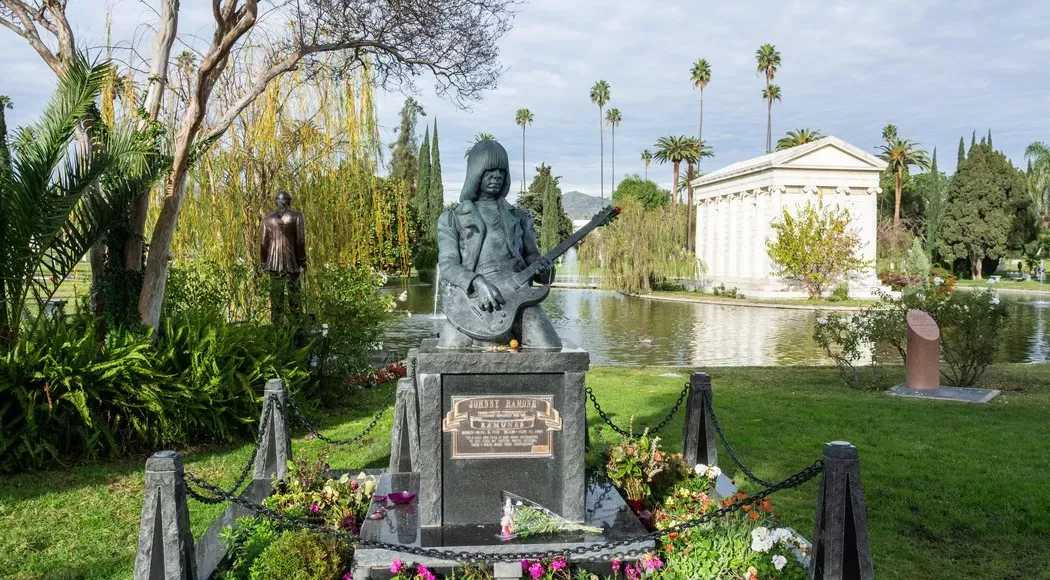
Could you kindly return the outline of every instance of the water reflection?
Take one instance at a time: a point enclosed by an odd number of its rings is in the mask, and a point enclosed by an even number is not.
[[[821,365],[830,363],[811,336],[817,313],[813,311],[657,301],[628,297],[612,292],[590,290],[554,289],[543,305],[563,339],[590,351],[592,364],[707,366]],[[998,362],[1045,362],[1050,354],[1050,342],[1047,337],[1050,302],[1021,298],[1007,300],[1010,316],[998,357]],[[441,318],[433,318],[434,295],[432,286],[419,284],[408,287],[408,300],[399,306],[413,314],[391,321],[384,346],[400,354],[417,345],[421,339],[435,335]]]

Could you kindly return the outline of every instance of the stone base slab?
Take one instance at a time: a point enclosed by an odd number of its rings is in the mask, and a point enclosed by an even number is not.
[[[642,536],[647,532],[608,479],[593,477],[588,479],[586,490],[586,525],[604,528],[603,535],[588,535],[580,533],[566,533],[505,541],[498,539],[499,525],[453,525],[431,528],[422,528],[419,516],[419,473],[394,473],[383,476],[379,481],[376,494],[385,494],[395,491],[409,491],[417,494],[417,499],[406,505],[387,510],[382,520],[366,520],[360,535],[365,540],[415,547],[460,551],[497,556],[524,552],[572,550],[577,547]],[[449,571],[458,566],[459,562],[437,558],[417,556],[393,550],[359,547],[355,553],[354,579],[389,578],[389,568],[393,561],[399,559],[407,563],[420,564],[439,571]],[[569,560],[578,563],[607,563],[630,550],[651,551],[656,544],[651,540],[640,540],[627,545],[570,556]],[[370,514],[378,507],[374,502],[369,508]],[[514,558],[513,563],[520,568],[520,563]]]
[[[1000,394],[1001,390],[941,386],[937,389],[921,390],[908,388],[902,383],[889,389],[888,393],[895,396],[928,399],[943,400],[973,403],[986,403]]]

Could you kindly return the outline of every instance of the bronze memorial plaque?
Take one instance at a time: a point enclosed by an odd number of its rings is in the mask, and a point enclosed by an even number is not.
[[[484,395],[464,397],[451,397],[451,409],[442,422],[442,432],[451,433],[452,445],[451,459],[544,458],[552,457],[552,432],[562,430],[562,421],[558,411],[553,408],[553,396],[509,395]]]

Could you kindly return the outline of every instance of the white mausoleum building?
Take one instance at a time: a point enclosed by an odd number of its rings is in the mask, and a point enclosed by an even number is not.
[[[753,296],[803,293],[802,288],[789,286],[785,281],[771,274],[773,267],[766,250],[766,241],[773,233],[770,223],[781,215],[781,207],[794,213],[808,201],[847,208],[862,242],[861,256],[872,265],[869,271],[850,273],[851,296],[861,297],[870,295],[879,284],[873,273],[876,254],[876,199],[879,192],[879,174],[888,166],[883,160],[836,137],[828,136],[811,143],[732,164],[693,181],[696,210],[696,256],[706,264],[708,278],[712,285],[724,284]]]

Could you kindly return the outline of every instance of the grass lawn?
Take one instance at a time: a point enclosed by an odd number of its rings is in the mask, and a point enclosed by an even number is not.
[[[711,368],[717,413],[737,451],[760,477],[779,480],[818,459],[823,442],[842,438],[859,446],[874,561],[879,579],[944,578],[1050,578],[1050,456],[1045,449],[1050,437],[1050,366],[1006,365],[991,369],[981,385],[1009,391],[987,405],[897,399],[880,392],[858,392],[845,388],[832,368]],[[130,578],[141,506],[143,455],[125,461],[71,466],[50,471],[0,477],[0,578]],[[636,427],[654,424],[673,403],[686,379],[685,370],[601,367],[587,375],[602,405],[624,426],[634,412]],[[334,467],[383,466],[389,453],[389,413],[381,420],[372,440],[351,451],[298,437],[292,445],[297,456],[327,453]],[[246,461],[250,444],[187,450],[187,469],[228,484]],[[810,536],[817,485],[812,483],[773,495],[773,503],[786,523]],[[359,432],[392,385],[360,398],[357,408],[319,418],[326,434],[342,438]],[[222,508],[190,503],[193,532],[199,535]],[[681,415],[662,434],[669,449],[680,445]],[[722,466],[731,476],[737,471],[723,454]],[[592,429],[600,422],[590,410]],[[660,377],[667,372],[679,373],[680,377]]]

